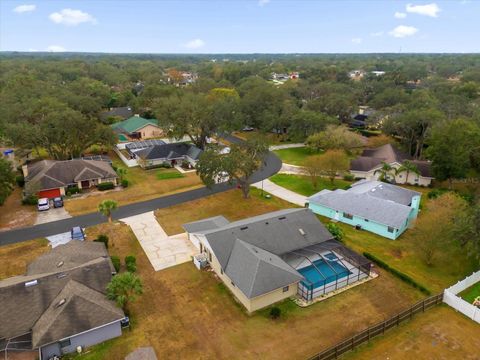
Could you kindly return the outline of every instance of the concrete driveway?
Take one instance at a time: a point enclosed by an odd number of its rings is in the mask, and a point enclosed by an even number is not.
[[[45,211],[39,211],[37,215],[37,219],[36,220],[35,225],[40,224],[42,224],[59,220],[70,218],[72,216],[66,211],[65,207],[58,208],[54,208],[52,205],[49,210]]]
[[[180,234],[172,236],[168,236],[158,223],[154,215],[153,211],[119,220],[130,226],[146,254],[155,271],[158,271],[173,266],[190,261],[192,256],[199,252],[188,239],[186,234]]]
[[[304,207],[306,202],[307,197],[296,193],[280,186],[267,179],[262,182],[252,184],[252,186],[262,190],[262,185],[264,191],[269,193],[275,196],[291,203]]]

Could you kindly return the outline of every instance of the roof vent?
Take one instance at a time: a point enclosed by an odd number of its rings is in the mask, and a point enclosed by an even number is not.
[[[280,217],[277,219],[281,220],[285,220],[287,218],[284,216]]]
[[[34,286],[38,284],[38,280],[33,280],[31,281],[25,282],[25,287],[29,287]]]
[[[66,300],[67,299],[63,298],[57,303],[57,307],[59,307],[65,304]]]
[[[243,226],[245,227],[240,227],[240,230],[244,230],[248,229],[248,226]]]
[[[375,192],[376,189],[375,188],[371,190],[371,192]]]
[[[306,234],[304,230],[300,228],[299,227],[299,231],[302,236],[305,236]]]
[[[57,263],[57,267],[59,267],[63,266],[64,262],[65,261],[61,261]]]

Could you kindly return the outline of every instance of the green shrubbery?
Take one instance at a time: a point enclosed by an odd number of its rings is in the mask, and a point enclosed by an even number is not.
[[[23,175],[19,175],[17,176],[16,176],[15,180],[17,184],[19,187],[23,187],[25,184],[25,180]]]
[[[343,179],[346,181],[353,181],[355,180],[355,176],[353,174],[347,173],[348,174],[344,174]]]
[[[333,235],[336,240],[341,242],[342,241],[344,236],[344,232],[342,230],[337,224],[331,222],[327,224],[326,227],[331,234]]]
[[[125,263],[127,271],[132,272],[136,272],[137,267],[136,266],[136,257],[133,255],[129,255],[125,257]]]
[[[109,239],[107,235],[102,234],[98,236],[97,239],[93,240],[96,242],[100,242],[104,243],[105,246],[108,250],[108,245]]]
[[[278,307],[272,307],[270,310],[269,314],[270,318],[274,319],[278,319],[281,315],[281,309]]]
[[[101,191],[109,190],[114,188],[114,186],[115,186],[113,182],[105,182],[97,185],[97,189]]]
[[[80,189],[76,186],[72,187],[69,187],[66,191],[66,195],[69,196],[75,194],[80,193]]]
[[[112,256],[110,257],[113,265],[117,273],[119,272],[121,264],[120,262],[120,258],[117,256]]]
[[[405,282],[420,290],[422,292],[430,296],[432,292],[422,285],[417,282],[409,276],[392,267],[383,261],[379,259],[375,256],[367,252],[364,252],[363,255],[368,259],[372,261],[382,268],[396,276]]]
[[[129,181],[126,179],[122,179],[121,181],[121,185],[123,188],[127,188],[129,185]]]
[[[37,205],[38,203],[38,196],[34,195],[30,195],[22,199],[22,204],[25,205]]]

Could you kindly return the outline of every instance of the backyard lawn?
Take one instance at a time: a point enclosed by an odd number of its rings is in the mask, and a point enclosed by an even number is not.
[[[410,286],[381,270],[379,277],[324,301],[305,308],[300,308],[289,300],[279,305],[283,315],[277,320],[270,320],[267,310],[248,315],[211,271],[199,271],[190,262],[157,272],[152,267],[134,235],[125,224],[103,224],[86,230],[88,237],[93,238],[103,232],[115,241],[108,251],[124,260],[125,255],[136,254],[138,271],[144,285],[144,292],[131,307],[131,330],[126,330],[121,337],[96,346],[76,358],[84,360],[101,359],[121,359],[140,346],[153,346],[159,359],[179,358],[186,359],[277,358],[304,359],[358,331],[398,312],[421,299],[423,295]],[[157,217],[168,234],[181,232],[180,224],[210,216],[224,214],[230,221],[290,206],[281,200],[260,198],[256,190],[248,200],[242,200],[240,191],[235,190],[157,211]]]
[[[305,161],[310,157],[316,155],[322,154],[324,151],[318,152],[314,151],[307,147],[299,147],[297,148],[290,148],[286,149],[276,150],[274,152],[284,163],[289,164],[300,166],[305,165]]]
[[[356,350],[343,356],[342,359],[346,360],[363,359],[380,360],[388,359],[392,360],[415,359],[419,360],[424,359],[472,359],[479,359],[480,339],[479,333],[480,329],[479,325],[446,305],[441,305],[416,316],[410,321],[406,322],[399,327],[391,330],[384,335],[373,340],[369,343],[361,346]]]
[[[85,197],[74,199],[66,199],[65,206],[68,212],[73,216],[97,211],[98,204],[105,199],[111,199],[117,201],[119,205],[125,205],[131,203],[150,199],[165,195],[189,190],[203,186],[201,180],[194,172],[183,174],[174,169],[160,169],[144,170],[139,167],[129,168],[125,177],[129,182],[129,186],[125,189],[120,188],[106,192],[94,192],[89,194]],[[117,157],[112,155],[114,165],[126,168]]]
[[[50,249],[48,240],[44,239],[35,239],[37,240],[32,240],[15,244],[0,246],[0,280],[13,276],[25,274],[27,264]]]
[[[234,131],[233,135],[239,138],[246,140],[253,138],[260,138],[262,139],[270,145],[279,145],[291,143],[291,141],[287,140],[286,140],[284,136],[278,136],[277,134],[271,133],[263,133],[256,130],[248,132],[241,131],[235,132]]]
[[[276,174],[268,179],[276,184],[283,187],[302,195],[310,196],[324,189],[334,190],[335,189],[345,189],[352,184],[344,180],[339,179],[335,179],[333,185],[330,180],[323,177],[319,177],[318,182],[317,189],[314,189],[311,181],[309,177],[301,175],[280,174]]]
[[[472,304],[477,297],[480,297],[480,281],[472,286],[466,289],[460,293],[458,295],[463,299],[469,303]]]

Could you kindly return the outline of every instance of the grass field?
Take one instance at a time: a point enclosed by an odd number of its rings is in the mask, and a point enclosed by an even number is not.
[[[463,291],[459,294],[458,295],[463,299],[469,303],[473,303],[474,300],[478,297],[480,297],[480,282],[479,282],[468,288]]]
[[[383,336],[377,338],[353,351],[341,357],[341,359],[348,360],[366,359],[375,360],[382,360],[386,359],[393,360],[415,359],[419,360],[442,359],[448,360],[453,359],[479,359],[480,339],[479,333],[480,329],[479,325],[445,305],[441,305],[415,317],[411,320],[388,332]]]
[[[68,212],[72,215],[78,215],[97,211],[98,204],[103,200],[110,199],[117,201],[119,205],[124,205],[165,195],[189,190],[203,186],[199,177],[194,173],[182,174],[174,169],[160,169],[144,170],[139,167],[127,168],[127,173],[125,177],[129,182],[128,188],[111,191],[105,193],[101,192],[95,192],[84,198],[74,199],[66,199],[65,206]],[[118,157],[111,155],[116,166],[122,166]]]
[[[307,147],[300,147],[298,148],[292,148],[277,150],[274,151],[275,154],[279,156],[281,160],[285,163],[299,166],[303,166],[308,158],[312,156],[318,155],[324,152],[316,152]]]
[[[333,185],[330,180],[326,178],[320,177],[318,180],[318,184],[316,189],[314,189],[311,181],[308,176],[298,175],[280,174],[276,174],[268,179],[278,185],[305,196],[310,196],[324,189],[334,190],[335,189],[345,189],[352,184],[351,183],[340,179],[335,179]]]
[[[272,133],[263,133],[255,130],[255,131],[246,132],[242,131],[234,132],[233,135],[239,138],[246,140],[253,138],[258,138],[262,139],[270,145],[278,145],[291,143],[292,142],[285,138],[285,136],[280,136],[276,134]]]
[[[76,358],[84,360],[103,359],[121,359],[140,346],[153,346],[159,359],[179,358],[186,359],[277,358],[304,359],[370,325],[396,313],[422,298],[422,294],[406,284],[381,270],[378,278],[329,299],[306,308],[300,308],[289,300],[281,304],[282,316],[277,320],[270,320],[267,309],[248,316],[221,282],[210,271],[198,271],[190,262],[158,272],[154,271],[134,235],[126,225],[104,224],[86,230],[88,237],[93,238],[103,232],[116,241],[109,251],[123,260],[126,255],[133,254],[137,256],[138,273],[144,285],[144,293],[131,307],[131,317],[132,329],[125,331],[121,337],[96,346]],[[289,206],[289,204],[277,199],[268,200],[259,197],[258,191],[254,190],[250,199],[242,200],[240,190],[234,190],[158,211],[156,216],[168,234],[181,232],[180,224],[210,216],[222,214],[231,220],[259,214]]]
[[[32,240],[15,244],[0,246],[0,280],[13,276],[20,275],[25,273],[27,264],[40,255],[46,252],[50,249],[48,240],[44,239],[35,239],[37,240]]]

